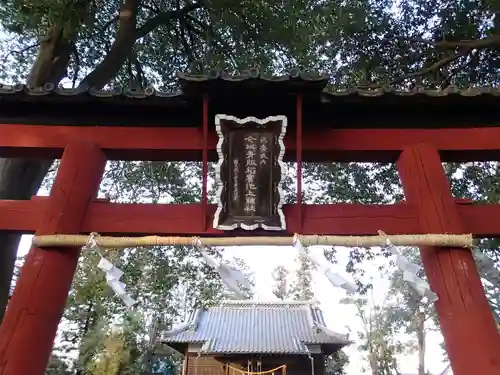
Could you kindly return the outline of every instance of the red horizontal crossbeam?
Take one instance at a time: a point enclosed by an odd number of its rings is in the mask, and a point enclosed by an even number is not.
[[[299,232],[303,234],[360,235],[376,234],[381,229],[390,234],[400,234],[421,233],[412,205],[406,203],[391,205],[334,204],[330,205],[303,205],[303,225],[301,230],[298,222],[297,205],[284,205],[284,211],[287,223],[287,235]],[[125,204],[96,201],[90,203],[83,227],[83,232],[95,232],[120,235],[135,235],[144,234],[201,236],[206,235],[224,235],[224,232],[211,229],[206,231],[201,227],[202,209],[201,204]],[[39,225],[48,200],[44,197],[37,197],[29,201],[16,201],[0,200],[0,229],[20,231],[26,233],[33,233]],[[500,221],[490,219],[500,216],[500,205],[462,204],[458,202],[457,207],[460,215],[466,226],[466,231],[478,237],[500,237]],[[208,214],[212,217],[215,211],[215,205],[209,205]]]
[[[201,128],[191,127],[147,128],[130,127],[48,126],[0,124],[0,157],[20,157],[59,158],[68,141],[76,139],[92,141],[103,149],[108,158],[118,160],[201,160],[202,140]],[[446,129],[331,129],[304,125],[303,144],[303,157],[305,161],[351,161],[384,162],[394,161],[405,146],[421,142],[433,145],[441,152],[443,161],[500,160],[500,127],[488,128]],[[295,158],[296,136],[289,132],[285,138],[288,161]],[[208,138],[209,156],[212,161],[216,159],[215,149],[217,141],[216,133],[211,132]]]

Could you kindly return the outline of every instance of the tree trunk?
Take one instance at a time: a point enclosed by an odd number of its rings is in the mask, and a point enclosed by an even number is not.
[[[425,368],[425,353],[426,349],[425,344],[425,329],[424,325],[425,321],[425,315],[422,311],[417,314],[417,324],[416,329],[418,345],[418,355],[419,359],[418,368],[418,375],[426,375]]]
[[[52,163],[52,160],[16,159],[0,159],[0,199],[8,199],[13,200],[28,199],[37,192],[46,174]],[[16,233],[12,233],[0,232],[0,323],[2,319],[7,305],[11,282],[20,239],[20,235]]]
[[[57,85],[65,75],[72,51],[77,28],[70,30],[64,30],[64,27],[54,27],[48,30],[46,38],[42,42],[36,59],[28,78],[28,85],[32,87],[39,87],[48,83]],[[92,87],[101,88],[115,76],[131,52],[137,36],[136,25],[136,18],[140,0],[125,0],[120,10],[119,18],[120,22],[115,40],[108,54],[82,82]],[[30,199],[32,195],[36,194],[53,160],[13,159],[0,159],[0,199]],[[7,305],[13,271],[20,239],[20,235],[13,233],[0,233],[0,323]],[[81,18],[79,22],[84,20],[89,2],[83,1],[76,4]]]
[[[64,32],[63,28],[52,27],[48,32],[43,42],[42,42],[33,66],[28,77],[27,84],[31,87],[40,87],[46,84],[51,84],[55,86],[65,77],[72,50],[72,45],[73,41],[64,36]]]
[[[120,69],[127,60],[131,53],[137,37],[136,20],[140,0],[125,0],[120,9],[119,16],[119,26],[113,43],[109,51],[101,62],[82,81],[79,85],[85,85],[94,88],[101,88],[107,84],[112,78],[116,76]]]
[[[80,339],[80,344],[86,336],[91,328],[93,329],[96,323],[95,314],[92,310],[95,304],[91,301],[87,308],[85,322],[82,331],[80,335],[81,341]],[[85,370],[81,364],[82,363],[81,358],[81,351],[79,347],[79,357],[76,363],[76,370],[75,375],[84,375]]]
[[[373,348],[372,344],[369,344],[370,349],[369,350],[368,356],[368,360],[370,367],[370,368],[372,375],[379,375],[378,368],[378,363],[377,359],[378,357],[377,352],[376,354],[377,349]]]
[[[0,199],[18,200],[29,199],[36,194],[53,161],[49,160],[23,159],[0,159]],[[30,73],[27,84],[32,87],[38,87],[48,83],[56,85],[64,76],[70,55],[70,41],[63,39],[63,32],[52,28],[45,39],[41,44],[35,63]],[[7,305],[16,257],[20,239],[20,234],[0,232],[0,324]]]

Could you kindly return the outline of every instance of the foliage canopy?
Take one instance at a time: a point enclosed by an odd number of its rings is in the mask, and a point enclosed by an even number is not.
[[[498,16],[500,0],[402,0],[398,1],[386,0],[302,0],[296,1],[250,0],[236,2],[225,0],[171,1],[149,0],[102,1],[62,0],[4,0],[0,6],[0,18],[7,34],[3,50],[3,78],[22,82],[29,78],[33,84],[58,83],[63,79],[73,83],[101,87],[111,82],[138,85],[152,84],[159,87],[172,86],[175,70],[200,71],[215,67],[230,71],[257,66],[264,70],[278,72],[295,67],[323,72],[331,76],[333,85],[379,85],[388,83],[410,85],[421,84],[445,86],[451,83],[462,85],[489,85],[497,80],[499,65],[500,21]]]
[[[498,85],[500,66],[500,0],[199,0],[3,0],[0,4],[1,35],[0,80],[39,86],[44,84],[101,87],[114,84],[164,89],[175,88],[175,71],[200,72],[214,67],[230,72],[258,66],[264,71],[278,73],[296,67],[328,74],[334,87],[356,86],[373,87],[389,84],[407,88],[420,84],[433,87]],[[152,316],[168,327],[201,301],[212,302],[221,296],[221,285],[211,270],[201,267],[197,256],[185,248],[155,248],[146,253],[131,249],[116,258],[130,279],[126,282],[142,289],[141,302],[144,307],[144,323],[139,330],[131,317],[135,335],[113,332],[108,323],[123,312],[121,305],[112,300],[103,280],[92,275],[96,258],[90,255],[81,260],[65,316],[69,328],[62,330],[63,340],[71,350],[80,349],[77,366],[96,369],[96,351],[104,345],[117,345],[129,362],[141,361],[136,350],[147,330],[145,321]],[[336,163],[324,165],[304,165],[304,183],[316,182],[305,191],[305,201],[323,203],[332,202],[389,203],[403,198],[394,165]],[[180,203],[192,202],[199,191],[199,183],[191,178],[199,173],[199,166],[193,164],[113,162],[109,165],[108,178],[101,188],[116,201],[134,201],[145,196],[153,203],[167,198]],[[445,165],[455,196],[498,203],[500,170],[496,163],[468,163],[464,165],[451,164]],[[32,188],[35,192],[51,163],[0,160],[0,197],[30,198]],[[350,253],[348,271],[356,273],[356,264],[375,255],[371,250],[356,249]],[[482,241],[482,250],[498,266],[500,261],[497,241]],[[486,283],[486,288],[495,312],[499,318],[499,284]],[[54,368],[68,369],[55,358]],[[22,169],[29,181],[18,178]],[[165,299],[176,302],[165,307]],[[6,242],[2,233],[0,243]]]

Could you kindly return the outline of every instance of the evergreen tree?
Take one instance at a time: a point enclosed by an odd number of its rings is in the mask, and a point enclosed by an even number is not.
[[[252,299],[254,296],[255,278],[254,280],[253,274],[244,260],[240,258],[235,257],[228,263],[233,266],[237,269],[241,271],[244,276],[252,287],[251,289],[247,288],[240,284],[239,286],[241,290],[244,294],[246,299]],[[231,299],[235,298],[239,299],[239,297],[234,296],[234,294],[230,292],[226,291],[226,295]]]
[[[56,342],[55,350],[66,354],[67,360],[78,357],[74,364],[78,375],[90,374],[125,367],[139,371],[144,368],[149,342],[148,335],[152,320],[158,322],[158,332],[170,329],[172,324],[182,322],[195,308],[213,305],[223,297],[224,287],[218,274],[204,262],[198,250],[192,247],[168,247],[156,246],[148,248],[108,249],[82,251]],[[200,192],[199,181],[189,181],[191,174],[197,172],[197,166],[180,163],[158,163],[151,169],[151,162],[110,162],[107,168],[101,188],[101,195],[106,195],[113,201],[139,203],[145,200],[155,203],[166,200],[176,203],[192,203]],[[105,274],[96,267],[101,255],[124,271],[122,279],[132,297],[138,301],[134,314],[129,311],[106,283]],[[234,266],[247,271],[248,267],[242,259],[233,259]],[[46,180],[46,187],[50,189],[51,179]],[[111,347],[116,352],[111,356]]]
[[[305,253],[300,251],[296,259],[297,267],[294,279],[289,291],[287,291],[287,297],[291,297],[293,300],[306,301],[314,299],[315,295],[313,287],[313,273],[315,268],[306,253],[309,250],[305,249]],[[328,375],[345,375],[345,366],[350,362],[344,351],[340,350],[339,351],[331,355],[325,357],[325,370]],[[286,270],[284,270],[279,266],[275,272],[277,276],[282,274],[287,275]]]
[[[369,371],[373,375],[392,375],[398,372],[398,365],[396,355],[402,351],[402,344],[394,339],[394,332],[389,321],[385,304],[378,304],[374,303],[373,298],[346,298],[343,302],[356,306],[357,315],[362,325],[362,330],[357,333],[359,343],[358,347],[366,356],[368,366],[365,370]]]
[[[289,290],[288,279],[289,271],[282,265],[278,265],[273,271],[272,275],[274,282],[275,280],[275,285],[273,289],[273,293],[278,299],[282,300],[286,300],[289,296]]]
[[[296,262],[297,264],[297,268],[294,281],[290,288],[290,295],[292,295],[294,300],[300,300],[305,301],[313,299],[315,295],[313,289],[312,271],[314,270],[314,266],[309,259],[306,254],[300,252],[297,257]]]

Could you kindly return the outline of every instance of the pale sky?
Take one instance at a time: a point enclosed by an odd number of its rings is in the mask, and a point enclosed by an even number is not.
[[[243,259],[253,273],[256,284],[255,291],[255,300],[273,300],[277,298],[271,293],[275,282],[271,275],[275,267],[279,265],[285,266],[292,274],[296,266],[295,259],[299,253],[292,247],[262,246],[225,247],[223,254],[226,259],[237,257]],[[349,339],[357,341],[357,332],[363,330],[360,320],[356,315],[356,307],[339,303],[341,299],[347,296],[343,290],[332,286],[323,274],[316,271],[313,275],[313,289],[324,315],[328,328],[339,333],[346,333],[351,332]],[[389,260],[385,258],[379,257],[372,261],[365,260],[360,267],[366,272],[361,281],[373,283],[373,291],[372,295],[376,303],[381,303],[384,299],[389,286],[389,279],[380,272],[378,266],[383,265],[390,269]],[[448,364],[447,358],[439,345],[443,340],[441,333],[437,330],[428,332],[426,342],[426,370],[435,375],[441,374]],[[345,348],[345,353],[349,356],[350,362],[347,368],[348,375],[363,375],[362,368],[368,366],[363,353],[357,350],[357,343]],[[399,369],[402,374],[418,374],[418,355],[415,353],[410,355],[400,356],[398,359]],[[336,249],[338,263],[331,268],[349,280],[353,281],[352,277],[344,271],[348,260],[349,248],[340,248]],[[23,256],[28,252],[31,242],[32,235],[23,235],[17,255]],[[49,192],[42,187],[37,195],[48,195]]]
[[[276,266],[283,264],[292,274],[295,268],[295,259],[298,255],[297,250],[292,247],[258,246],[244,246],[240,247],[227,247],[223,252],[225,258],[237,257],[243,259],[254,273],[254,278],[256,283],[255,294],[255,299],[262,300],[271,300],[276,299],[272,293],[274,282],[271,275]],[[360,320],[356,315],[356,310],[354,306],[339,304],[340,300],[347,296],[343,290],[332,286],[324,275],[316,271],[313,275],[313,289],[324,315],[328,328],[339,333],[350,333],[350,340],[357,341],[357,332],[363,330]],[[378,266],[383,265],[390,267],[388,259],[380,257],[372,261],[364,261],[360,266],[365,272],[362,281],[372,283],[374,287],[372,295],[376,303],[381,303],[384,299],[389,286],[389,280],[378,270]],[[439,345],[443,340],[441,333],[437,330],[428,332],[426,343],[426,369],[433,375],[441,374],[448,364],[447,358]],[[362,368],[368,366],[363,354],[357,350],[357,345],[353,344],[345,349],[350,361],[347,370],[349,375],[359,375],[363,373]],[[415,353],[410,355],[400,356],[398,359],[399,369],[402,374],[412,375],[418,373],[418,355]],[[352,277],[345,272],[345,267],[348,261],[349,248],[337,248],[337,257],[338,263],[331,268],[353,282]],[[17,255],[22,256],[28,252],[31,242],[32,235],[23,235]],[[37,195],[48,195],[48,191],[42,188]],[[211,178],[208,183],[213,183]]]
[[[297,252],[293,247],[258,247],[247,246],[226,248],[224,252],[225,257],[238,257],[244,259],[253,272],[256,283],[256,300],[271,300],[275,299],[272,292],[274,282],[271,275],[274,268],[279,265],[283,265],[293,273],[295,266],[295,259]],[[352,306],[342,304],[338,302],[346,296],[345,291],[333,287],[323,275],[316,272],[313,277],[314,285],[314,291],[323,311],[328,328],[340,333],[347,333],[351,330],[350,339],[356,341],[357,337],[356,332],[361,329],[361,324],[356,315],[356,309]],[[440,332],[429,332],[427,339],[427,346],[426,355],[427,369],[433,374],[440,374],[447,365],[446,359],[443,355],[439,343],[443,341]],[[379,301],[383,300],[390,281],[381,276],[377,268],[382,262],[388,264],[387,259],[377,259],[373,261],[367,261],[363,264],[363,268],[366,272],[366,281],[372,279],[374,287],[374,298]],[[357,349],[355,344],[345,349],[350,359],[350,363],[347,369],[349,375],[355,375],[362,374],[362,368],[367,365],[362,354]],[[417,374],[418,359],[416,354],[399,357],[400,371],[405,374]],[[345,271],[345,265],[347,261],[348,248],[340,248],[337,253],[338,265],[334,265],[334,270],[349,278]],[[24,235],[19,248],[18,255],[25,255],[29,249],[32,236]]]

